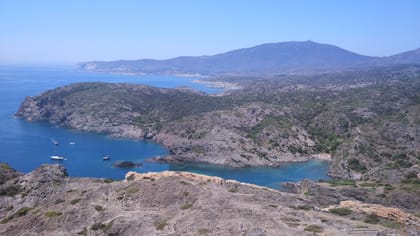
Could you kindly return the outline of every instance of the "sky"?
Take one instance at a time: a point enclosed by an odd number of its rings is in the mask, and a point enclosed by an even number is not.
[[[74,63],[84,61],[152,58],[162,59],[186,55],[190,56],[209,55],[270,42],[297,41],[311,40],[316,42],[332,44],[360,54],[372,56],[387,56],[420,47],[420,0],[272,0],[153,0],[147,1],[137,0],[73,0],[69,1],[49,0],[0,0],[0,63]]]

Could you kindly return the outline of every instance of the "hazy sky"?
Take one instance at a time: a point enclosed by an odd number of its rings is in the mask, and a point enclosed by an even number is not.
[[[0,0],[0,62],[7,63],[23,62],[28,63],[51,63],[74,62],[90,60],[105,60],[151,58],[168,58],[183,55],[208,55],[244,47],[248,47],[269,42],[313,40],[319,42],[333,44],[361,54],[379,56],[385,56],[420,47],[420,0],[343,0],[327,1],[309,0],[305,1],[231,0],[169,0],[165,1],[155,0],[146,1],[76,0],[61,1],[57,0]]]

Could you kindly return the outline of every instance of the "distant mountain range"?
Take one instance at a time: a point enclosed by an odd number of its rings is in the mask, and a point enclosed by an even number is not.
[[[188,74],[213,75],[264,75],[287,74],[294,73],[298,74],[319,73],[335,71],[360,69],[361,68],[399,64],[420,64],[420,49],[406,52],[388,57],[373,57],[361,55],[338,47],[333,45],[316,43],[311,41],[305,41],[303,42],[291,42],[271,43],[259,45],[254,47],[235,50],[211,56],[186,56],[163,60],[145,59],[135,60],[103,61],[96,61],[80,63],[78,68],[87,71],[123,73],[148,74]]]

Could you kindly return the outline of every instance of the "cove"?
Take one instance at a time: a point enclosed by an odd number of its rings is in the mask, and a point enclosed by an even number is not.
[[[304,179],[319,180],[326,180],[331,178],[327,175],[329,166],[328,161],[318,160],[310,160],[305,162],[291,163],[286,163],[278,167],[255,167],[235,168],[205,164],[193,164],[171,165],[169,166],[169,170],[178,171],[184,171],[207,175],[220,177],[226,179],[230,179],[237,180],[241,182],[250,183],[275,189],[281,189],[280,183],[285,182],[296,182]]]
[[[249,168],[232,168],[201,164],[171,165],[145,162],[145,160],[154,156],[167,154],[167,150],[162,146],[152,142],[111,138],[101,134],[83,132],[59,128],[45,122],[27,122],[13,117],[23,99],[27,96],[34,96],[46,90],[76,82],[117,82],[145,84],[153,86],[169,88],[185,86],[209,93],[219,92],[222,90],[193,82],[194,78],[187,78],[171,76],[142,76],[90,73],[77,71],[70,67],[24,67],[0,66],[0,162],[6,162],[18,171],[29,172],[42,164],[61,163],[66,167],[70,176],[79,177],[96,177],[118,179],[122,179],[128,170],[143,172],[169,170],[186,171],[209,175],[251,183],[274,188],[279,188],[279,183],[286,181],[298,181],[305,178],[314,180],[327,179],[328,163],[321,161],[313,161],[289,164],[274,168],[265,167]],[[130,169],[122,169],[111,166],[117,160],[124,161],[142,162],[143,166]],[[63,155],[68,159],[60,162],[49,159],[50,155]],[[111,160],[105,161],[101,158],[106,155],[111,156]],[[52,143],[52,138],[60,144],[56,146]]]

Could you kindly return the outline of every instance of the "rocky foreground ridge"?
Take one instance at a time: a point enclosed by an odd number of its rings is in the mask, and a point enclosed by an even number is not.
[[[7,235],[315,235],[388,235],[392,234],[409,235],[418,235],[420,228],[418,216],[399,210],[398,219],[390,219],[384,212],[393,213],[389,208],[376,205],[375,212],[366,214],[358,210],[359,204],[354,200],[342,202],[346,208],[338,204],[330,205],[328,209],[302,194],[287,193],[218,178],[182,172],[169,172],[140,174],[132,172],[126,174],[126,180],[114,182],[106,179],[82,178],[69,178],[61,165],[43,165],[29,174],[18,173],[5,164],[0,164],[0,235]]]

